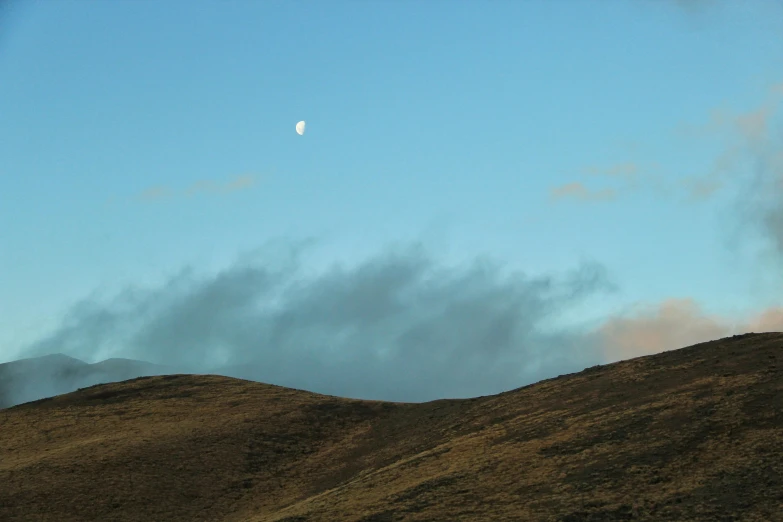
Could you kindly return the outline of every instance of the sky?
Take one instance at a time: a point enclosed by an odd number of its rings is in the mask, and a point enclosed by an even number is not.
[[[589,366],[645,355],[747,331],[783,331],[783,2],[776,0],[501,1],[287,2],[11,0],[0,6],[0,362],[59,352],[90,362],[122,356],[204,372],[220,367],[265,382],[362,398],[417,400],[494,393]],[[294,132],[299,120],[308,122],[304,136]]]

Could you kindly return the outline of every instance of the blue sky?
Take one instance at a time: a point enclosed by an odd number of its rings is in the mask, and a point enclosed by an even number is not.
[[[567,273],[583,263],[601,265],[611,288],[553,314],[552,324],[580,324],[592,332],[621,320],[624,329],[653,328],[667,311],[686,316],[682,337],[640,348],[616,349],[623,356],[669,348],[666,342],[694,342],[723,328],[699,330],[706,322],[751,321],[768,311],[766,326],[782,304],[779,273],[783,226],[773,191],[778,189],[783,82],[783,6],[772,0],[738,2],[702,1],[351,2],[51,1],[9,4],[0,31],[0,362],[30,353],[42,337],[62,340],[63,318],[77,301],[115,295],[128,287],[163,288],[186,266],[209,279],[270,242],[316,241],[301,257],[303,274],[315,274],[338,263],[348,271],[396,246],[423,243],[436,266],[465,267],[478,257],[533,277]],[[100,354],[137,354],[104,331]],[[293,129],[298,120],[307,120],[307,132],[301,137]],[[97,348],[81,347],[82,357],[98,358]],[[49,342],[47,348],[66,352],[65,345]]]

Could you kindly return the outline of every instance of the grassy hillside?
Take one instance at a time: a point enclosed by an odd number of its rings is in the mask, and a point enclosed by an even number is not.
[[[0,520],[225,521],[478,521],[709,520],[783,520],[783,333],[734,337],[561,376],[495,396],[414,404],[351,400],[217,376],[168,375],[100,385],[52,398],[0,410]]]

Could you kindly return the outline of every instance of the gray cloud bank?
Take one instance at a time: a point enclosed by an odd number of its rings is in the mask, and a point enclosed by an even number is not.
[[[155,289],[129,288],[109,299],[87,299],[72,307],[59,328],[24,350],[27,357],[61,353],[87,361],[121,356],[167,366],[178,372],[217,373],[340,396],[401,401],[414,401],[492,394],[602,362],[602,353],[588,335],[551,328],[561,311],[612,288],[602,267],[586,263],[565,274],[531,277],[505,270],[501,265],[481,258],[469,266],[447,267],[439,264],[420,246],[392,249],[353,267],[337,266],[318,274],[306,274],[300,264],[302,246],[293,244],[280,248],[268,248],[216,274],[202,277],[186,269]]]
[[[442,265],[421,246],[391,249],[354,266],[336,266],[315,274],[300,263],[309,243],[276,243],[243,258],[219,273],[202,276],[187,268],[156,288],[129,288],[109,298],[88,298],[73,306],[55,331],[24,349],[27,358],[61,353],[80,360],[59,356],[12,364],[19,371],[12,386],[0,371],[5,405],[38,399],[98,383],[162,373],[213,373],[346,397],[412,402],[493,394],[594,365],[661,352],[740,333],[783,330],[783,307],[764,308],[745,318],[709,315],[691,298],[671,298],[660,303],[633,307],[594,324],[565,327],[557,319],[573,307],[615,289],[601,265],[585,263],[564,274],[532,276],[506,270],[501,264],[483,258],[459,267]],[[110,360],[90,365],[81,361]]]

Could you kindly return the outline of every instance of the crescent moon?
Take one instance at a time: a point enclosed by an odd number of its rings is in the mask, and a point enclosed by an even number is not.
[[[296,125],[296,131],[299,135],[303,135],[305,131],[305,127],[306,125],[305,121],[299,121]]]

